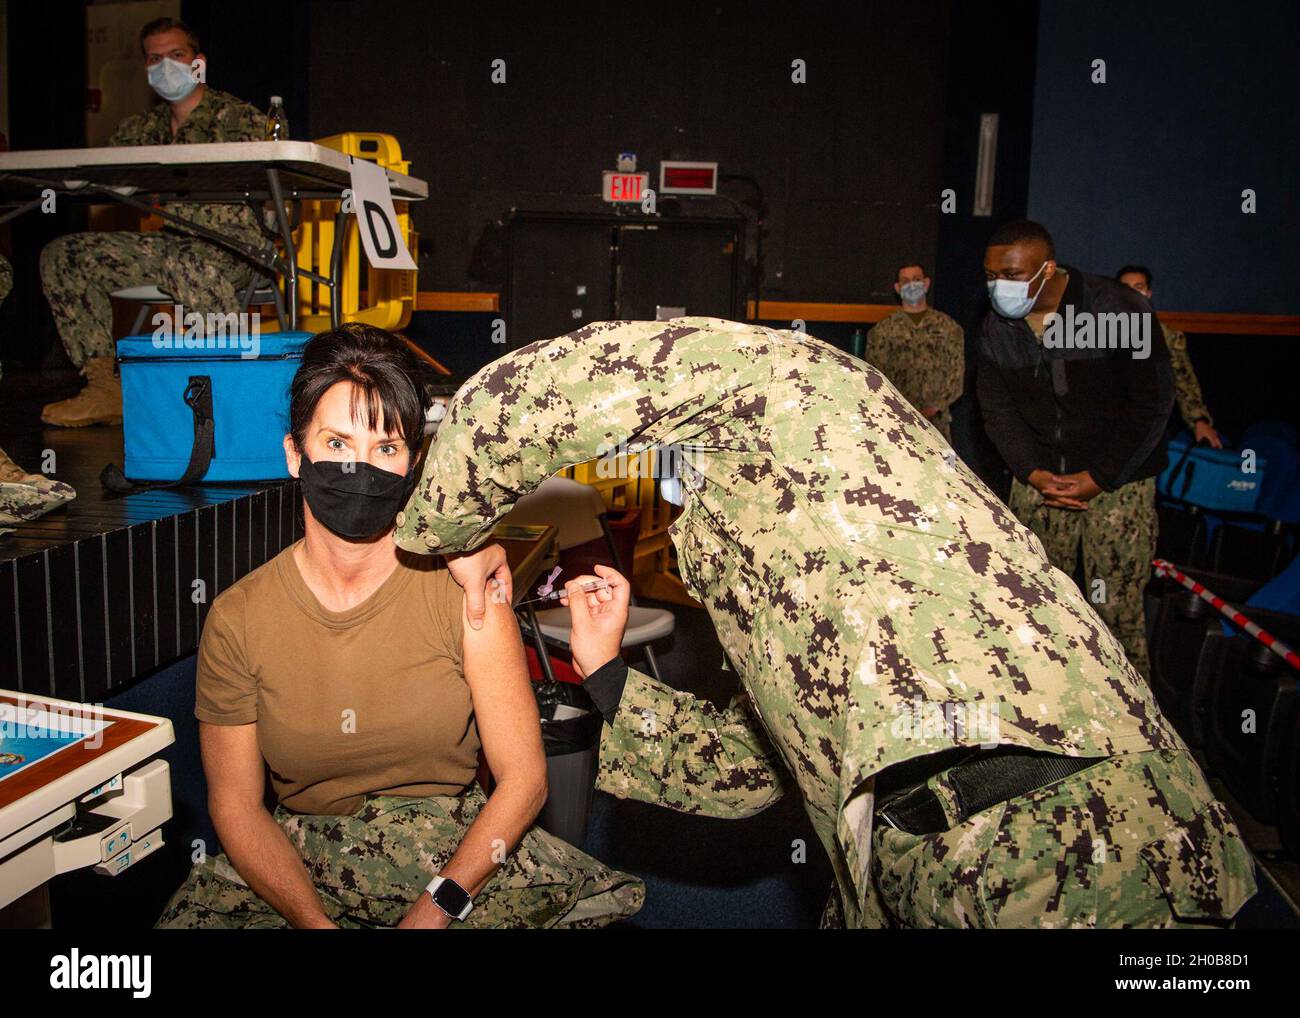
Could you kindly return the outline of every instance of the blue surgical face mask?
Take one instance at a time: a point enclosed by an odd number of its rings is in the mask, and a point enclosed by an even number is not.
[[[904,303],[913,305],[918,304],[925,298],[927,292],[924,281],[911,281],[900,285],[899,292],[901,298]]]
[[[1019,319],[1024,318],[1032,309],[1046,281],[1046,277],[1033,295],[1029,296],[1029,286],[1046,267],[1045,261],[1036,273],[1028,281],[1022,281],[999,279],[991,280],[987,283],[990,300],[996,312],[1006,318]]]
[[[161,98],[170,102],[176,102],[185,98],[193,92],[198,83],[194,78],[191,67],[168,58],[164,58],[147,69],[147,76],[150,85]]]

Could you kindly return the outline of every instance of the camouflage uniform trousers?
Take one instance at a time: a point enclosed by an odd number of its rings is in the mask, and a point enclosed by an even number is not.
[[[1186,928],[1227,926],[1256,889],[1253,860],[1225,807],[1214,798],[1191,755],[1184,749],[1148,751],[1111,757],[1037,790],[996,805],[943,832],[918,835],[893,829],[878,819],[873,834],[873,876],[894,922],[907,927]],[[945,771],[929,780],[951,818],[951,797],[944,788]],[[823,924],[834,924],[833,912]]]
[[[1008,504],[1019,520],[1039,538],[1052,565],[1073,577],[1077,558],[1082,548],[1085,597],[1124,648],[1129,661],[1149,682],[1150,672],[1143,611],[1143,591],[1149,579],[1156,544],[1155,477],[1129,483],[1093,498],[1084,511],[1047,507],[1037,490],[1015,479]]]
[[[111,292],[126,288],[153,284],[172,296],[186,311],[200,314],[237,312],[240,304],[236,288],[246,285],[252,269],[237,256],[208,241],[175,233],[85,232],[58,237],[44,248],[39,259],[42,285],[68,356],[80,368],[88,359],[115,354]]]
[[[18,481],[0,480],[0,536],[13,532],[13,524],[38,518],[75,497],[75,490],[68,484],[44,477],[34,478],[30,480]],[[13,275],[11,265],[6,258],[0,255],[0,303],[8,296],[12,289]],[[0,450],[0,461],[5,458]]]
[[[371,795],[353,816],[298,815],[278,806],[272,814],[301,857],[329,918],[342,928],[392,928],[403,918],[431,878],[448,862],[487,798],[477,786],[461,796],[416,797]],[[505,927],[594,928],[634,915],[644,903],[645,887],[639,879],[612,869],[535,826],[529,831],[477,897],[470,915],[450,928],[501,928]],[[200,861],[163,911],[155,928],[289,928],[289,922],[246,885],[223,853]]]

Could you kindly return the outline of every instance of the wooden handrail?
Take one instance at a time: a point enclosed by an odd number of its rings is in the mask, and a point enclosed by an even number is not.
[[[1181,311],[1158,311],[1161,321],[1173,328],[1193,334],[1287,336],[1300,335],[1300,315],[1257,314]],[[782,301],[763,300],[760,305],[761,319],[769,321],[833,322],[869,324],[877,322],[897,310],[897,305],[887,304]],[[500,294],[488,292],[420,291],[415,310],[433,311],[500,312]],[[750,300],[745,311],[752,316],[753,304]]]

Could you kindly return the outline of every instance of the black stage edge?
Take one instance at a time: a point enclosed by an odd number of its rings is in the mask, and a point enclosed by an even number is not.
[[[49,450],[55,455],[52,476],[73,486],[78,494],[73,502],[0,538],[0,687],[81,702],[101,702],[111,690],[195,651],[209,605],[217,595],[303,535],[297,481],[279,481],[213,484],[113,496],[97,479],[105,463],[123,464],[122,429],[99,426],[79,429],[48,428],[3,436],[0,445],[26,470],[38,473]]]

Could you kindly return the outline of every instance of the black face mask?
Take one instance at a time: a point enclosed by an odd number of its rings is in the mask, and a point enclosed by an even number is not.
[[[300,464],[299,482],[305,499],[316,519],[337,535],[352,539],[370,538],[391,526],[397,513],[404,507],[417,481],[413,462],[405,475],[380,469],[366,462],[348,461],[311,461],[303,454]]]

